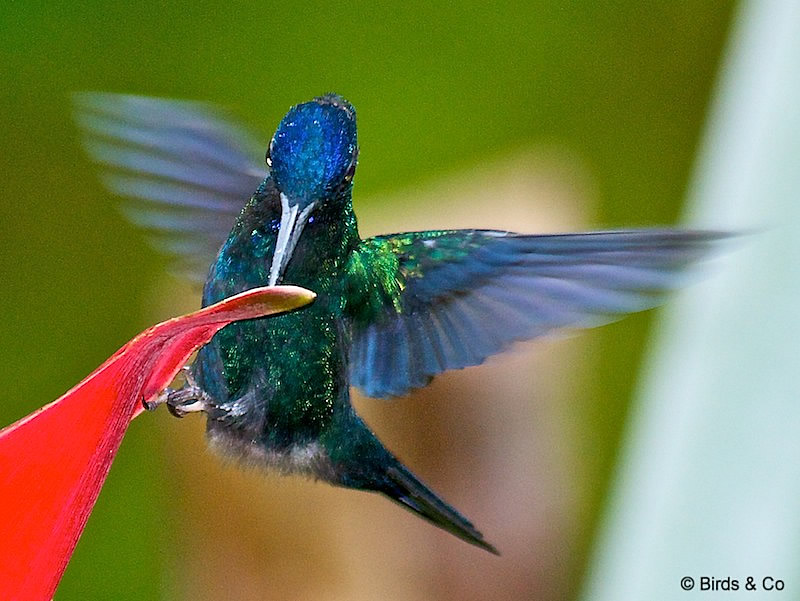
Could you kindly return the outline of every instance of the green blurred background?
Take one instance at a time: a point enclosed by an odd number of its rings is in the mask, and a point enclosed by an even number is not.
[[[540,230],[672,223],[678,215],[734,7],[732,1],[573,3],[546,2],[376,3],[199,3],[192,6],[142,0],[133,4],[5,2],[0,10],[0,185],[3,192],[0,265],[6,318],[0,332],[0,371],[6,394],[0,406],[0,423],[7,424],[63,393],[137,332],[156,321],[197,305],[197,293],[162,274],[165,262],[120,215],[81,150],[70,116],[69,93],[83,89],[209,100],[227,107],[267,141],[287,107],[329,90],[343,94],[358,107],[361,153],[354,198],[364,234],[445,225]],[[538,342],[477,368],[440,378],[431,389],[389,404],[358,401],[377,431],[420,475],[474,520],[505,555],[491,558],[431,529],[378,497],[235,470],[204,451],[201,420],[173,420],[163,411],[134,422],[55,599],[329,599],[570,598],[577,592],[604,499],[650,319],[640,315],[572,339]]]

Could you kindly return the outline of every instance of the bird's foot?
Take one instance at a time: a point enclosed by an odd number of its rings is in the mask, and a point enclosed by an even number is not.
[[[181,371],[185,381],[184,386],[176,389],[166,388],[152,401],[143,401],[144,408],[149,411],[153,411],[162,404],[166,404],[168,411],[177,418],[181,418],[190,413],[206,411],[214,405],[212,398],[199,386],[190,371],[189,367],[183,367]]]

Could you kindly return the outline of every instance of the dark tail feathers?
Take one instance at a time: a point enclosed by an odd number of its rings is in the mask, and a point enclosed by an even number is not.
[[[473,524],[452,507],[443,501],[399,462],[395,462],[386,469],[387,485],[385,490],[380,491],[404,507],[430,522],[467,542],[499,556],[496,548],[485,540],[482,534],[475,528]]]

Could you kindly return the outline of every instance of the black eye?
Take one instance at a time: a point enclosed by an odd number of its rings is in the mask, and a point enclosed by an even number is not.
[[[272,166],[271,154],[272,150],[273,143],[271,141],[270,144],[266,152],[265,159],[267,166],[271,168]]]

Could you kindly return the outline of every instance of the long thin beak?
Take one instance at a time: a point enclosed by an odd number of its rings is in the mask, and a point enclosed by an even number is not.
[[[315,206],[313,202],[309,204],[300,211],[297,204],[291,204],[285,194],[281,192],[280,196],[282,210],[279,230],[270,270],[269,285],[274,286],[282,275],[292,255],[294,249],[311,212]]]

